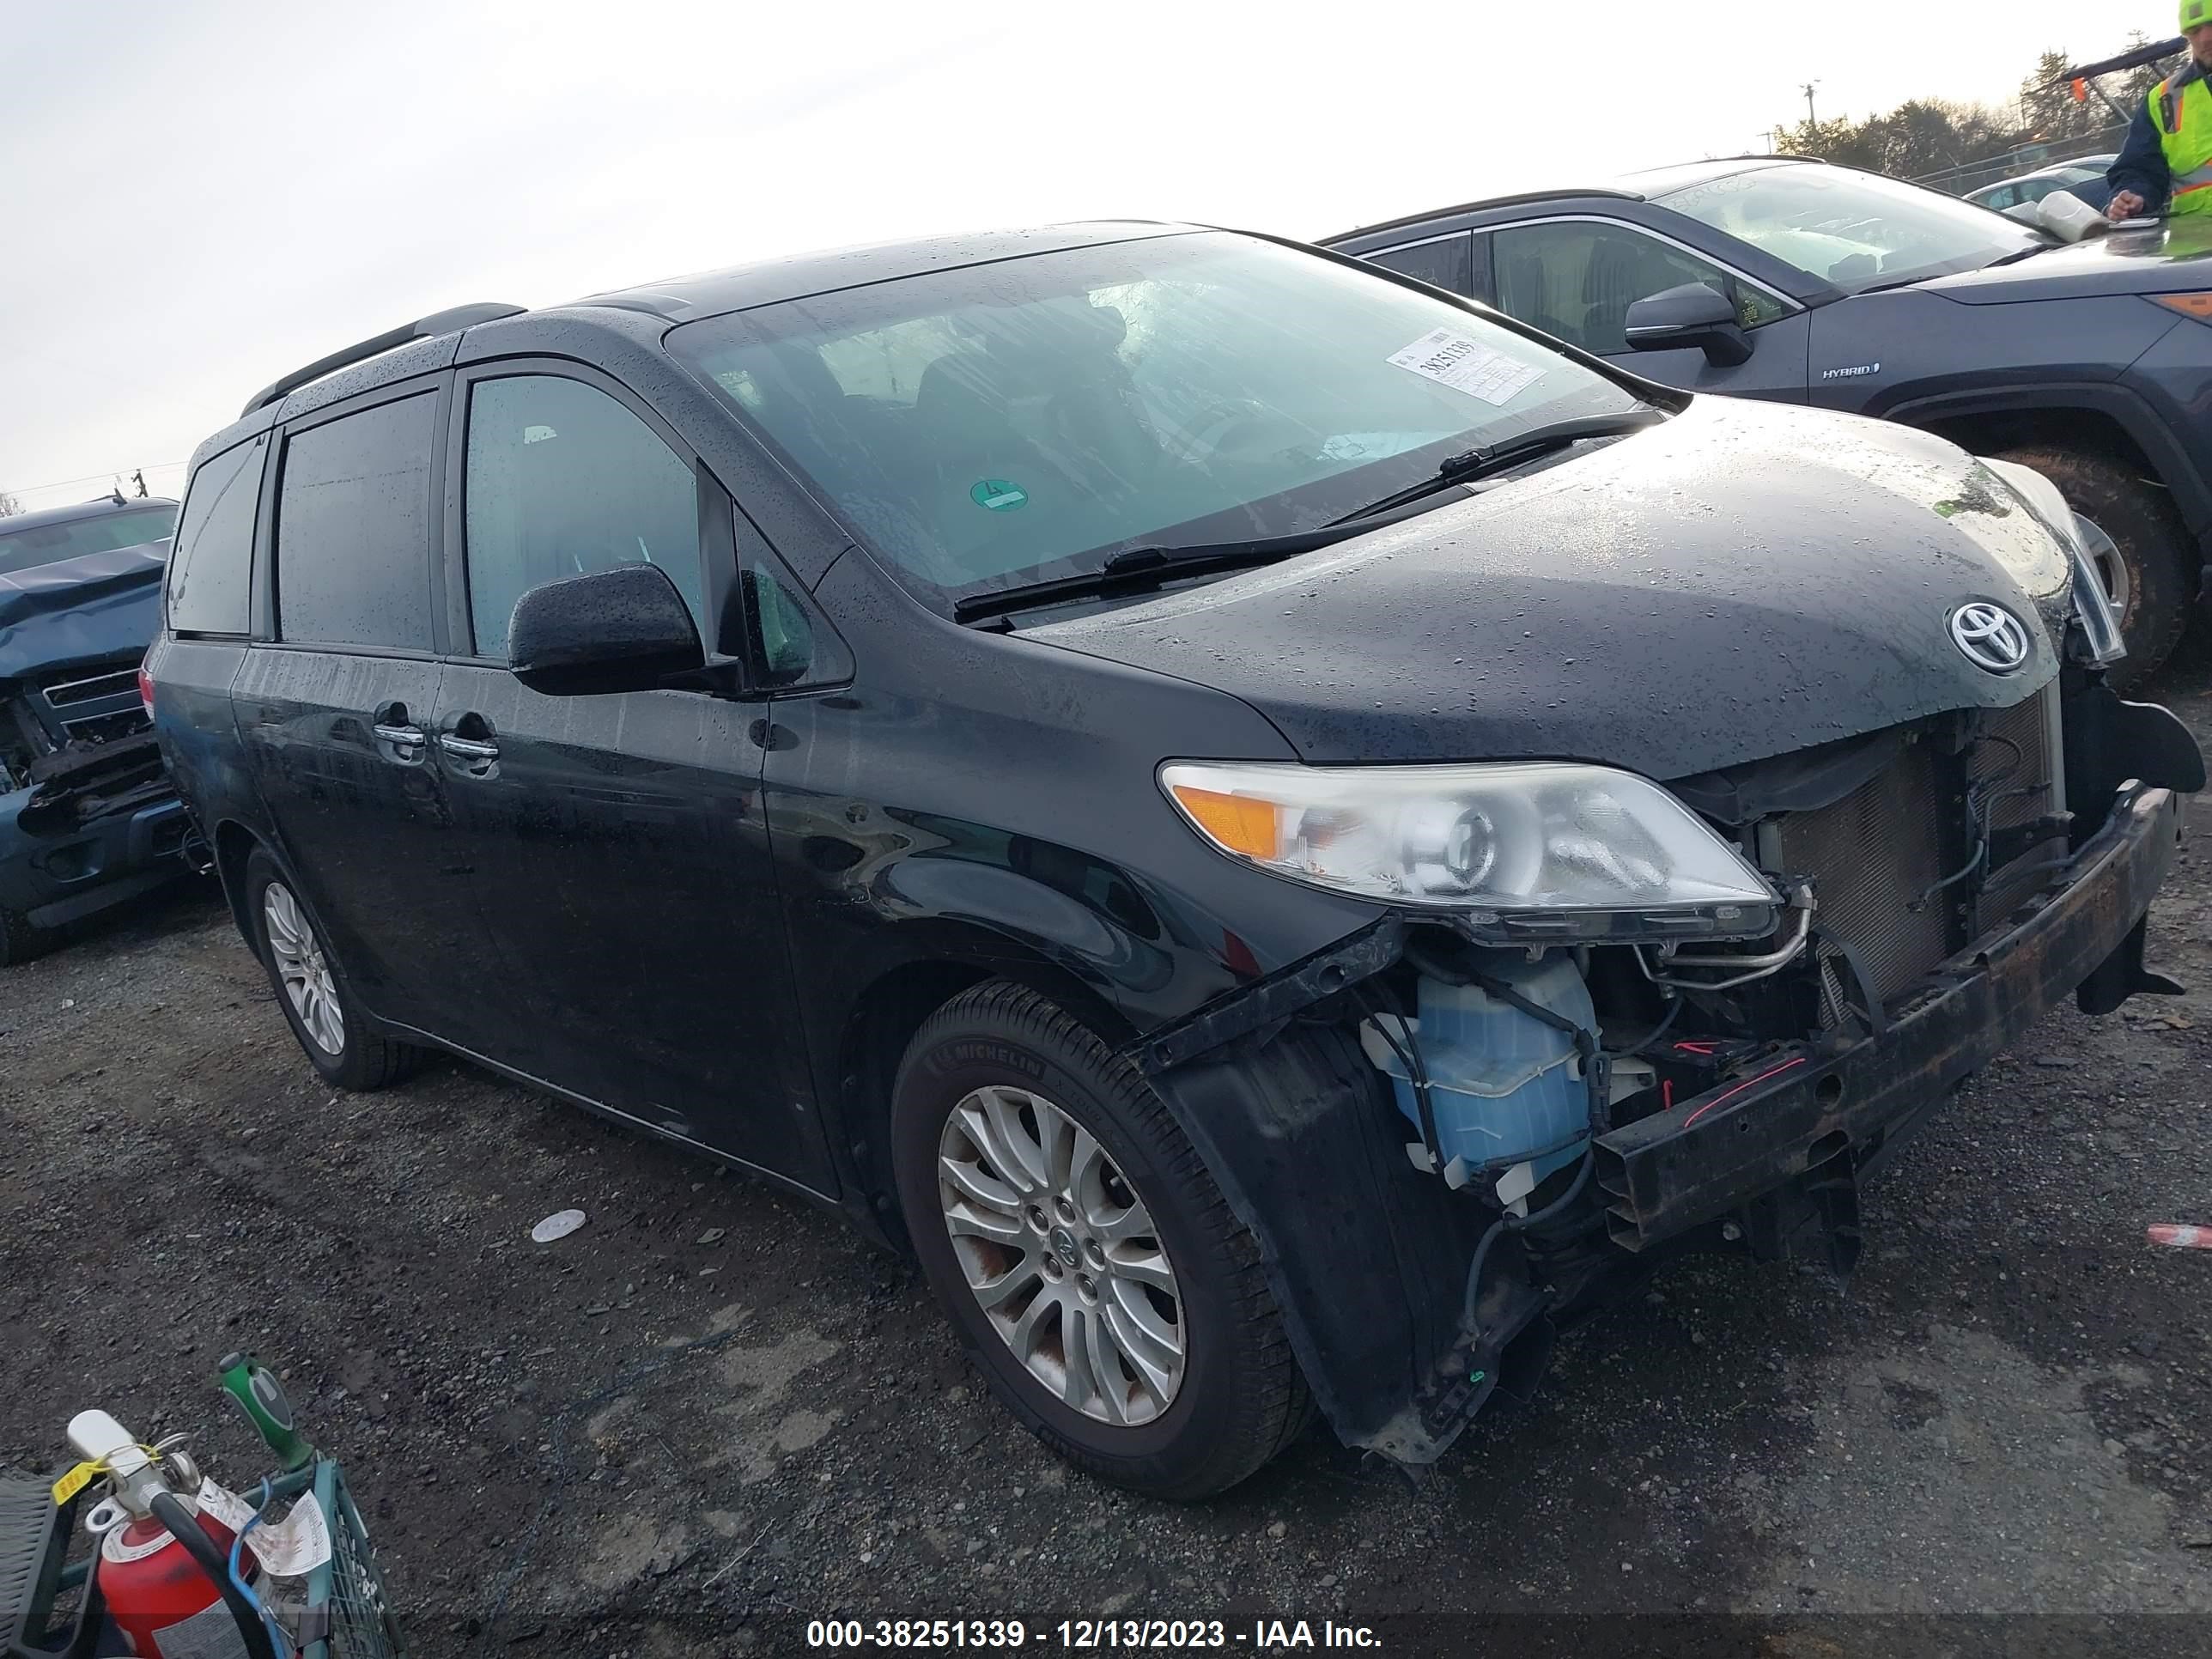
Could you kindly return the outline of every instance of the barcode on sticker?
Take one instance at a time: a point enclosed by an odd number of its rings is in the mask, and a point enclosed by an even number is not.
[[[1501,406],[1540,379],[1544,372],[1540,367],[1523,362],[1470,337],[1439,327],[1387,359],[1392,364],[1492,404]]]

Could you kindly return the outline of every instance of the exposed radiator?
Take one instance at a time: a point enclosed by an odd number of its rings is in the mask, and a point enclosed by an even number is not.
[[[1923,741],[1910,744],[1890,767],[1830,807],[1789,815],[1778,825],[1783,870],[1814,878],[1817,924],[1854,950],[1877,996],[1886,1000],[1942,959],[1950,945],[1946,906],[1923,899],[1942,878],[1943,816],[1962,809],[1944,799],[1934,745]]]
[[[1982,739],[1971,755],[1969,770],[1984,795],[1991,831],[2000,833],[2060,811],[2063,786],[2054,762],[2051,727],[2057,690],[2055,684],[2039,696],[1986,720]],[[2066,851],[2063,837],[2016,852],[2008,864],[1994,870],[1978,900],[1973,931],[1977,935],[1994,928],[2051,875],[2048,862]]]
[[[1960,908],[1973,893],[1976,877],[1945,883],[1964,870],[1979,834],[1969,814],[1970,784],[1980,799],[1988,830],[1999,833],[2053,813],[2059,806],[2059,762],[2053,738],[2056,685],[2013,708],[1987,714],[1963,755],[1924,733],[1882,772],[1830,807],[1785,816],[1778,824],[1782,872],[1814,878],[1819,926],[1855,951],[1876,996],[1886,1001],[1978,935],[1997,926],[2050,875],[2047,861],[2064,850],[2063,839],[2016,850],[2007,864],[1980,878],[1985,884],[1966,915]],[[1827,1014],[1840,1014],[1832,981]]]

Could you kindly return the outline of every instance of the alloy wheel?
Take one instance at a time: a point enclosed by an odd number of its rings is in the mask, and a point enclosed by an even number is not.
[[[1030,1090],[997,1085],[972,1090],[954,1106],[939,1138],[939,1178],[943,1219],[968,1285],[994,1328],[1035,1379],[1066,1406],[1096,1421],[1122,1427],[1151,1422],[1171,1405],[1183,1380],[1188,1346],[1184,1306],[1172,1265],[1146,1204],[1091,1133],[1060,1107]]]
[[[271,956],[284,991],[301,1026],[320,1049],[335,1058],[344,1048],[344,1026],[336,983],[325,952],[301,908],[283,882],[271,880],[264,890],[264,926]]]

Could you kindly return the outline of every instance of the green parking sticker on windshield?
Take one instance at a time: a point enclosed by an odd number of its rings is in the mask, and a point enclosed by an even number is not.
[[[1029,497],[1025,489],[1010,481],[988,478],[977,482],[969,491],[972,501],[988,510],[1003,512],[1018,509],[1027,504]]]

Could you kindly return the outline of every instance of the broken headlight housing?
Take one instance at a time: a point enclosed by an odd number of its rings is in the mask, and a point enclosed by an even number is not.
[[[2094,522],[2076,514],[2072,520],[2075,535],[2072,587],[2075,614],[2092,662],[2106,666],[2126,654],[2118,620],[2100,574],[2099,563],[2106,560],[2117,561],[2120,556],[2108,534]]]
[[[1763,877],[1732,847],[1665,789],[1634,774],[1589,764],[1551,762],[1322,769],[1293,764],[1173,762],[1159,770],[1164,790],[1196,830],[1220,851],[1279,876],[1364,898],[1440,910],[1474,938],[1500,942],[1758,938],[1772,931],[1780,900]]]

